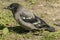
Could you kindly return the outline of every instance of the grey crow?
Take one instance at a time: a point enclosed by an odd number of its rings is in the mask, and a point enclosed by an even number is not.
[[[28,10],[21,5],[17,3],[13,3],[11,4],[4,9],[10,9],[8,10],[12,11],[13,15],[15,19],[22,27],[23,28],[27,30],[40,30],[40,28],[46,28],[48,31],[53,32],[55,31],[55,28],[49,26],[45,21],[38,17],[32,12]]]

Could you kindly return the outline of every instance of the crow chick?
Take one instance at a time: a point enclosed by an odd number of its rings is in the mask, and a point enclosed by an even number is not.
[[[44,21],[40,18],[38,17],[32,12],[26,9],[21,5],[17,3],[13,3],[11,4],[5,8],[3,9],[10,9],[8,10],[12,11],[13,15],[15,19],[22,27],[23,28],[25,28],[27,30],[39,30],[41,28],[46,28],[48,31],[53,32],[55,31],[55,28],[51,27]]]

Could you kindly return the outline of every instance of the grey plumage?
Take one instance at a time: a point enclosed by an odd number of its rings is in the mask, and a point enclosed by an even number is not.
[[[47,30],[52,32],[56,30],[55,29],[51,27],[44,21],[40,18],[38,17],[32,12],[24,8],[24,7],[17,3],[13,3],[6,8],[4,9],[8,9],[12,11],[13,15],[16,20],[21,26],[27,30],[35,30],[33,29],[39,30],[39,29],[44,27],[48,29]]]

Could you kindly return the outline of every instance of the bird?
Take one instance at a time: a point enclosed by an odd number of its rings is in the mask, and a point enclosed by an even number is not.
[[[37,16],[31,11],[23,7],[21,4],[17,3],[13,3],[11,4],[6,7],[3,8],[6,9],[7,9],[11,11],[15,20],[21,25],[21,27],[25,29],[26,30],[30,30],[28,31],[35,30],[40,30],[41,28],[45,28],[50,32],[55,32],[55,28],[54,27],[50,27],[45,21]]]

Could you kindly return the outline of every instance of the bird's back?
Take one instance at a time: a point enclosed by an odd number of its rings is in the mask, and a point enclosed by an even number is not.
[[[34,18],[35,17],[33,12],[29,10],[24,8],[24,7],[20,8],[18,10],[19,13],[24,15],[25,13],[26,16]]]

